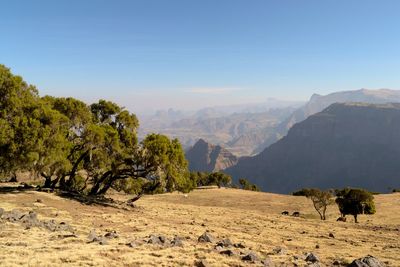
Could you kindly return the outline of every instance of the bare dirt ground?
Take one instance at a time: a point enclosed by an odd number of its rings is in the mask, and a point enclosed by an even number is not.
[[[323,266],[331,266],[335,260],[343,264],[349,263],[355,259],[371,254],[390,266],[400,266],[400,194],[376,195],[377,214],[370,216],[360,216],[358,225],[349,217],[347,222],[335,222],[339,215],[336,205],[328,208],[328,221],[320,221],[309,200],[303,197],[290,196],[230,189],[208,189],[194,191],[186,195],[178,193],[146,196],[135,203],[136,207],[127,209],[85,204],[49,193],[32,191],[0,193],[0,207],[7,211],[14,209],[27,212],[35,211],[42,220],[54,219],[58,222],[66,222],[74,227],[76,236],[66,233],[54,232],[38,227],[27,228],[18,223],[0,220],[0,266],[194,266],[195,262],[204,259],[212,266],[260,266],[260,262],[253,264],[242,261],[238,253],[252,251],[262,260],[268,258],[277,266],[305,266],[304,253],[314,252],[319,257]],[[242,243],[246,248],[231,248],[236,255],[230,256],[222,255],[214,248],[216,243],[199,243],[197,238],[207,230],[217,241],[227,237],[234,243]],[[150,244],[146,242],[150,234],[162,235],[171,240],[175,236],[182,237],[183,247],[173,247]],[[100,235],[115,230],[120,237],[107,240],[109,244],[101,245],[97,242],[88,243],[88,235],[93,228]],[[284,210],[301,212],[301,218],[280,215]],[[122,200],[127,199],[125,195],[113,194],[112,197]],[[138,246],[130,247],[125,244],[132,242]]]

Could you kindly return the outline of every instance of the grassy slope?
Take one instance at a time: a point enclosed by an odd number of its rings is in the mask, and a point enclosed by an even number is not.
[[[352,218],[348,223],[336,222],[338,214],[336,206],[329,207],[328,221],[321,222],[309,201],[303,197],[297,197],[229,189],[210,189],[191,192],[186,196],[176,193],[143,197],[132,211],[100,206],[89,206],[51,194],[39,192],[32,192],[0,194],[0,207],[9,210],[14,208],[37,211],[41,219],[53,218],[59,221],[69,221],[77,230],[78,238],[60,238],[59,234],[36,228],[26,229],[17,224],[7,223],[0,223],[0,262],[2,266],[25,265],[36,266],[79,265],[108,266],[142,266],[146,265],[167,266],[193,266],[194,260],[205,257],[212,266],[232,266],[244,265],[239,258],[220,255],[213,250],[213,244],[197,244],[197,237],[207,229],[217,238],[229,238],[234,242],[241,242],[254,251],[262,258],[269,257],[277,264],[282,263],[296,262],[302,266],[306,263],[302,260],[294,260],[294,256],[300,256],[306,252],[315,252],[328,267],[336,258],[349,262],[356,258],[370,254],[389,262],[389,266],[400,266],[400,194],[380,195],[376,196],[377,214],[372,216],[360,216],[360,224],[354,224]],[[182,248],[162,248],[147,244],[132,249],[123,244],[131,240],[141,240],[150,234],[161,234],[171,238],[175,235],[189,238]],[[107,230],[115,230],[120,234],[120,238],[110,241],[109,245],[87,244],[87,235],[92,228],[103,234]],[[284,210],[302,212],[302,219],[279,215]],[[287,254],[277,256],[272,250],[277,247],[287,248]],[[336,238],[329,238],[329,233],[333,233]],[[120,195],[113,195],[117,198],[125,198]],[[41,204],[35,201],[41,199]],[[320,248],[314,248],[318,244]]]

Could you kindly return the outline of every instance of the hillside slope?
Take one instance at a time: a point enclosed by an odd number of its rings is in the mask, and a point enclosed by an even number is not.
[[[2,266],[192,266],[201,259],[206,259],[210,266],[264,266],[258,261],[255,265],[242,262],[238,253],[252,251],[261,259],[269,258],[276,266],[305,266],[304,253],[314,252],[320,258],[322,266],[331,266],[334,261],[345,264],[371,253],[389,266],[400,266],[400,251],[398,239],[400,220],[400,194],[380,195],[376,196],[377,215],[359,217],[360,223],[356,224],[350,220],[345,223],[334,220],[339,215],[336,206],[328,207],[328,221],[320,221],[310,202],[306,198],[230,189],[214,189],[212,190],[196,190],[186,195],[176,193],[159,195],[145,196],[137,202],[136,207],[128,209],[116,208],[99,205],[84,205],[79,202],[44,192],[9,192],[0,194],[0,205],[6,212],[16,208],[22,212],[35,211],[40,220],[53,220],[71,224],[75,230],[74,235],[33,227],[28,229],[16,223],[0,221],[0,261]],[[162,235],[169,239],[178,236],[183,238],[183,246],[166,247],[146,242],[151,234]],[[245,248],[230,248],[237,255],[229,256],[223,255],[214,249],[216,242],[228,237],[233,243],[241,243]],[[115,230],[119,238],[112,238],[104,245],[88,241],[89,232],[94,229],[98,235]],[[215,237],[214,243],[199,243],[196,238],[207,231]],[[282,210],[298,211],[302,214],[300,218],[280,215]],[[128,198],[122,195],[111,195],[115,199],[123,200]],[[332,233],[334,238],[328,236]]]
[[[379,105],[355,103],[351,104],[334,104],[323,111],[311,116],[303,122],[294,125],[289,131],[288,135],[256,156],[241,159],[237,165],[225,170],[236,178],[245,177],[265,190],[270,191],[288,193],[304,187],[335,188],[349,186],[366,188],[370,190],[386,192],[391,188],[400,187],[399,175],[400,171],[400,104],[385,104]]]

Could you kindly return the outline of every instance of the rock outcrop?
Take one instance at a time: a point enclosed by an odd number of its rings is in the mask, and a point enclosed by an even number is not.
[[[222,147],[218,145],[213,145],[208,143],[202,139],[199,139],[195,145],[190,149],[186,153],[186,157],[189,162],[189,169],[192,171],[202,171],[211,172],[223,170],[229,167],[233,166],[238,162],[238,158],[227,150]]]

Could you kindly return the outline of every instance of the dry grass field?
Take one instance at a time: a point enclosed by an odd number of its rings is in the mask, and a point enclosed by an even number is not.
[[[52,219],[69,223],[76,229],[76,236],[60,232],[52,232],[42,228],[34,227],[27,229],[20,224],[7,221],[0,221],[0,266],[193,266],[197,260],[206,259],[210,266],[259,266],[260,262],[253,264],[243,262],[239,255],[229,256],[222,255],[214,249],[215,243],[198,243],[197,238],[207,230],[218,240],[228,238],[235,243],[241,242],[246,248],[232,248],[236,252],[254,251],[260,259],[269,258],[277,266],[305,266],[304,253],[313,252],[320,258],[322,265],[331,267],[335,260],[346,264],[357,258],[370,254],[378,258],[389,266],[400,266],[400,194],[376,195],[377,214],[370,216],[360,216],[358,225],[349,217],[347,222],[335,222],[339,215],[336,205],[328,208],[328,221],[320,221],[309,200],[303,197],[290,196],[230,189],[194,190],[186,196],[180,193],[146,196],[139,200],[133,208],[118,208],[99,205],[88,205],[49,193],[32,191],[0,193],[0,207],[7,211],[14,209],[37,212],[39,219]],[[151,234],[163,235],[170,239],[177,235],[183,238],[183,247],[165,247],[145,242]],[[120,237],[109,240],[108,244],[88,243],[88,234],[94,228],[99,235],[115,229]],[[280,215],[284,210],[301,212],[301,218]],[[122,200],[127,198],[123,195],[115,194],[111,197]],[[130,247],[125,244],[132,241],[136,243],[137,247]]]

